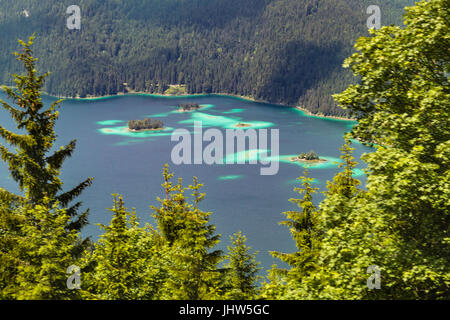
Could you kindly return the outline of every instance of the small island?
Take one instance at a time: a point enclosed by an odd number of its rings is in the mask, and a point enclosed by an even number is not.
[[[138,132],[136,131],[153,130],[162,130],[163,128],[163,122],[160,120],[156,120],[152,121],[150,118],[146,118],[143,120],[132,120],[128,121],[128,127],[129,131]]]
[[[251,125],[249,124],[239,122],[239,123],[234,126],[240,128],[245,127],[251,127]]]
[[[194,111],[199,109],[202,107],[197,103],[184,103],[186,104],[182,104],[178,105],[178,111],[181,112],[185,112]]]
[[[291,161],[313,162],[327,162],[327,160],[323,159],[320,158],[315,152],[311,150],[310,152],[306,153],[302,152],[301,154],[296,157],[291,158]]]

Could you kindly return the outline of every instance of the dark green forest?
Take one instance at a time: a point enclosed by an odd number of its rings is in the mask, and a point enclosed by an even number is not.
[[[353,44],[359,36],[368,34],[366,23],[368,16],[366,10],[369,5],[380,5],[382,25],[400,24],[405,6],[414,4],[412,0],[231,0],[140,0],[118,1],[83,0],[77,1],[19,0],[2,2],[0,6],[0,30],[2,47],[0,51],[0,83],[11,85],[10,73],[18,71],[18,67],[10,53],[18,49],[17,39],[24,39],[36,32],[36,56],[43,57],[38,63],[38,72],[53,72],[43,89],[52,95],[76,97],[108,95],[131,91],[163,93],[173,84],[185,84],[188,93],[225,93],[245,96],[270,102],[301,106],[312,112],[327,115],[348,115],[333,100],[331,95],[345,89],[354,79],[351,73],[342,68],[343,60],[352,53]],[[81,30],[69,30],[66,26],[66,8],[73,3],[81,7]],[[30,14],[27,18],[24,9]]]

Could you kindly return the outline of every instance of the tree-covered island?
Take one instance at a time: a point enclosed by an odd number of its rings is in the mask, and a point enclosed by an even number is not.
[[[160,130],[163,129],[163,122],[160,120],[151,120],[150,118],[146,118],[143,120],[132,120],[128,121],[128,129],[131,131],[156,130]]]
[[[185,112],[194,111],[200,109],[202,106],[197,103],[185,103],[183,104],[178,104],[179,112]]]
[[[325,162],[328,160],[322,159],[319,156],[319,155],[312,150],[310,152],[306,153],[303,152],[301,153],[296,157],[291,158],[291,161],[298,161],[317,162]]]

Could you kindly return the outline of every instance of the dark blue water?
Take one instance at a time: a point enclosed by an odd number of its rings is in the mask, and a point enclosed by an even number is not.
[[[280,129],[280,155],[293,155],[313,149],[321,156],[331,159],[340,157],[339,148],[344,143],[343,134],[351,128],[353,122],[309,117],[292,108],[253,102],[231,97],[215,96],[168,98],[145,96],[123,96],[89,101],[66,100],[61,107],[56,129],[58,135],[57,146],[68,143],[71,139],[77,138],[77,147],[73,157],[66,161],[61,175],[67,190],[89,176],[96,177],[93,186],[85,191],[81,198],[85,208],[91,208],[90,223],[82,232],[95,238],[101,233],[96,223],[108,224],[112,213],[106,209],[112,205],[112,193],[123,194],[127,208],[135,207],[142,222],[152,222],[150,205],[159,205],[155,198],[162,195],[162,170],[164,163],[168,163],[176,177],[183,177],[186,187],[196,175],[205,186],[206,198],[201,209],[213,212],[211,218],[222,238],[220,248],[224,249],[229,243],[229,235],[241,230],[247,237],[249,245],[259,252],[258,258],[266,270],[274,261],[268,252],[272,250],[291,252],[296,248],[287,228],[278,224],[283,218],[281,212],[295,208],[287,200],[297,195],[293,190],[295,179],[303,173],[304,168],[296,163],[280,162],[279,174],[272,176],[260,176],[260,165],[172,165],[170,155],[175,142],[170,141],[171,129],[186,128],[192,131],[192,119],[211,119],[206,125],[223,130],[232,121],[266,124],[268,129]],[[129,119],[142,119],[148,115],[163,121],[168,130],[158,134],[154,132],[133,134],[120,131]],[[315,186],[324,190],[326,181],[331,179],[338,170],[337,165],[329,163],[327,165],[309,168],[310,176],[316,179]],[[17,192],[16,184],[10,177],[5,164],[0,163],[0,187]],[[194,113],[175,113],[177,103],[196,102],[209,106]],[[0,113],[0,124],[9,129],[15,128],[7,113],[3,109]],[[360,155],[371,150],[356,143],[355,156],[358,160]],[[323,196],[317,193],[314,201],[319,202]],[[360,170],[356,170],[360,180],[365,179]],[[55,98],[45,97],[45,102],[50,103]]]

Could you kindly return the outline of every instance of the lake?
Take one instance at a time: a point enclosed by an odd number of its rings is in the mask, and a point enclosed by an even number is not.
[[[287,228],[278,224],[284,217],[281,212],[296,208],[287,200],[298,195],[293,190],[296,180],[304,171],[303,164],[286,160],[288,155],[295,155],[312,150],[329,161],[325,164],[310,166],[309,175],[315,179],[314,184],[323,191],[327,180],[331,180],[338,171],[338,166],[333,161],[339,159],[344,133],[350,130],[354,122],[331,119],[324,119],[308,116],[294,108],[264,103],[258,103],[234,97],[212,95],[177,97],[159,97],[148,95],[127,95],[90,100],[67,100],[62,104],[56,130],[58,134],[57,147],[77,138],[77,146],[73,157],[66,161],[61,175],[67,189],[89,176],[96,178],[93,185],[81,196],[85,208],[90,208],[90,224],[83,231],[84,235],[96,238],[101,232],[96,223],[108,224],[112,213],[106,209],[112,206],[112,193],[123,194],[127,208],[135,207],[142,222],[152,222],[150,205],[158,205],[157,196],[162,196],[162,167],[167,162],[176,177],[182,177],[186,186],[192,182],[192,177],[197,176],[200,182],[205,184],[203,190],[206,194],[201,209],[212,212],[211,221],[217,228],[217,233],[222,234],[221,250],[229,244],[229,235],[241,230],[248,238],[248,245],[259,252],[258,259],[264,269],[269,269],[273,262],[282,265],[278,260],[272,258],[268,252],[272,250],[289,252],[296,248]],[[219,165],[174,165],[171,161],[171,151],[177,143],[171,141],[172,130],[184,128],[193,132],[193,122],[201,120],[205,128],[217,128],[222,131],[239,122],[254,124],[256,128],[279,129],[280,160],[278,173],[274,175],[260,175],[261,165]],[[162,120],[166,129],[162,131],[128,132],[124,129],[128,120],[146,118]],[[0,163],[1,186],[17,193],[17,186],[11,178],[5,164]],[[199,111],[184,113],[177,112],[177,104],[195,102],[203,106]],[[7,113],[2,110],[0,116],[1,125],[11,130],[14,126]],[[356,143],[355,158],[359,159],[360,155],[372,150]],[[361,164],[354,174],[365,181]],[[319,192],[314,198],[317,204],[323,197]],[[44,97],[45,103],[50,103],[57,98]]]

